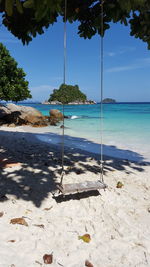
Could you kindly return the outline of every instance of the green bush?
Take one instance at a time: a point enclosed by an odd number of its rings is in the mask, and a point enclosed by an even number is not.
[[[9,100],[17,102],[28,98],[32,98],[32,97],[28,88],[28,83],[25,79],[26,74],[24,72],[22,68],[18,68],[17,66],[17,62],[10,56],[9,52],[6,48],[1,42],[0,44],[0,100],[2,100],[9,101]]]

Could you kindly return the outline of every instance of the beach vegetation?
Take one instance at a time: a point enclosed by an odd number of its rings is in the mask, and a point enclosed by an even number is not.
[[[0,0],[0,11],[2,14],[2,23],[13,35],[22,40],[22,42],[27,44],[38,34],[43,34],[45,29],[57,22],[58,17],[62,16],[64,20],[65,0],[57,0],[53,1],[47,0],[39,1],[41,0]],[[130,31],[130,35],[140,39],[147,43],[150,50],[150,11],[150,0],[108,0],[103,2],[104,26],[103,28],[104,32],[111,27],[112,23],[120,23],[125,26],[129,25]],[[89,38],[89,39],[97,33],[102,35],[101,22],[101,11],[102,13],[101,5],[102,1],[92,0],[83,1],[77,0],[67,0],[67,21],[71,23],[77,21],[79,25],[78,28],[78,33],[80,37]]]
[[[77,102],[75,101],[81,102],[85,102],[87,98],[85,94],[81,92],[78,85],[71,85],[63,84],[58,88],[60,89],[54,89],[52,94],[50,95],[49,102],[54,101],[58,101],[64,104],[67,104],[71,102]]]
[[[17,102],[32,97],[28,88],[28,81],[24,80],[26,75],[22,68],[19,68],[17,63],[14,58],[12,58],[9,52],[6,48],[1,42],[0,45],[0,100],[11,101],[9,100]]]

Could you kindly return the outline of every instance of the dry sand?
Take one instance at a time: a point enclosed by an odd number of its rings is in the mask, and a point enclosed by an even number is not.
[[[1,187],[0,196],[0,267],[28,267],[49,266],[43,263],[43,255],[53,253],[53,262],[50,266],[81,267],[85,266],[85,260],[89,260],[95,267],[137,267],[150,266],[150,164],[145,162],[137,163],[111,158],[105,158],[105,182],[108,186],[107,190],[102,190],[100,194],[96,192],[79,194],[63,197],[56,192],[56,182],[60,182],[60,166],[61,162],[60,153],[60,148],[53,145],[48,145],[37,140],[34,134],[26,132],[22,133],[15,128],[15,132],[9,129],[2,127],[0,133],[0,154],[1,164],[3,159],[7,159],[9,162],[22,164],[5,168],[1,168],[0,183]],[[89,154],[85,152],[67,148],[65,151],[65,170],[66,168],[65,182],[75,182],[87,180],[96,180],[100,178],[99,169],[99,162],[94,154]],[[26,220],[28,226],[14,224],[10,224],[10,219],[22,217]],[[79,236],[87,233],[91,236],[91,241],[86,243],[78,239]],[[115,188],[118,181],[123,183],[123,188]]]

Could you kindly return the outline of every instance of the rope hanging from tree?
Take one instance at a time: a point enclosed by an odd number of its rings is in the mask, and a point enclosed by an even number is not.
[[[100,144],[101,142],[100,147],[100,181],[103,182],[104,180],[103,175],[104,177],[103,166],[104,168],[103,155],[103,79],[104,61],[104,46],[103,42],[104,30],[104,12],[103,7],[104,1],[102,1],[101,4],[101,38],[100,55],[100,93],[101,97],[100,106]]]
[[[104,16],[103,7],[104,1],[101,1],[101,5],[100,3],[101,9],[101,29],[100,33],[101,37],[100,59],[100,92],[101,96],[100,107],[100,182],[104,183],[103,175],[104,177],[103,167],[104,163],[103,156],[103,64],[104,53],[103,50],[103,45],[104,25]],[[64,154],[65,140],[64,136],[65,132],[64,133],[65,126],[64,117],[65,105],[64,107],[64,102],[63,100],[62,105],[63,120],[62,129],[62,156],[61,176],[60,187],[58,188],[61,188],[63,183],[64,173],[65,175],[64,166]],[[64,60],[63,79],[63,83],[66,84],[66,41],[66,32],[67,4],[67,0],[65,0],[64,17]],[[104,184],[103,184],[105,189],[107,186]],[[88,182],[87,182],[88,184],[90,183]]]
[[[66,84],[66,40],[67,42],[66,35],[67,35],[66,32],[67,32],[66,29],[66,24],[67,8],[67,0],[65,0],[65,4],[64,17],[64,61],[63,78],[63,84]],[[61,180],[60,184],[61,186],[63,182],[64,172],[64,150],[65,142],[64,133],[65,135],[64,130],[65,126],[64,117],[65,114],[64,113],[65,111],[64,102],[63,100],[62,107],[63,118],[62,131],[62,158],[61,175]]]

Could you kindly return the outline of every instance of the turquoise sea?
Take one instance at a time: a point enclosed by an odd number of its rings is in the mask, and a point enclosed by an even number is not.
[[[112,155],[130,159],[141,160],[142,158],[150,160],[150,103],[118,103],[114,104],[103,104],[103,133],[104,153]],[[70,116],[70,119],[65,119],[65,127],[66,125],[65,134],[67,136],[78,137],[73,140],[79,143],[83,141],[88,143],[92,145],[100,144],[100,103],[95,105],[65,105],[65,115]],[[45,115],[49,114],[50,109],[58,109],[62,112],[62,106],[51,105],[33,104],[27,104],[36,108],[40,111]],[[61,134],[62,129],[58,126],[54,127],[50,126],[48,130],[54,133]],[[94,152],[99,152],[95,150],[96,146],[91,150]]]

